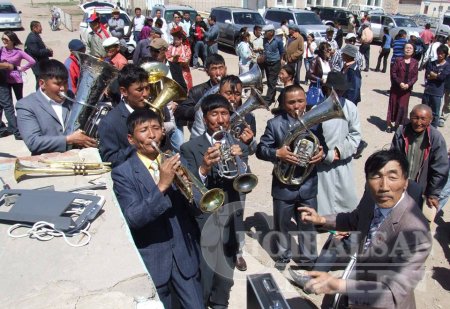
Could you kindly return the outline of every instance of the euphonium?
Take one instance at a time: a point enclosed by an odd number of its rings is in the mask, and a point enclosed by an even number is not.
[[[20,163],[19,159],[16,159],[14,173],[15,178],[16,182],[20,182],[24,176],[29,175],[75,175],[96,175],[111,172],[110,162],[87,162],[79,161],[81,162],[59,161],[39,161],[44,165],[41,167],[27,166]]]
[[[256,88],[261,92],[263,91],[262,78],[262,74],[260,69],[258,65],[254,65],[249,71],[238,76],[242,83],[242,88]],[[201,104],[205,97],[209,95],[218,93],[220,86],[220,81],[219,83],[215,85],[204,93],[201,99],[196,103],[195,108],[195,112],[200,108]]]
[[[196,187],[202,195],[200,202],[200,208],[202,212],[208,213],[213,212],[223,205],[225,198],[224,191],[218,188],[215,188],[208,190],[201,181],[200,181],[184,166],[180,165],[179,170],[176,172],[174,181],[176,185],[180,191],[186,198],[191,204],[194,198],[193,187]],[[163,159],[169,157],[172,155],[162,152],[155,141],[152,141],[151,144],[154,149],[158,151],[161,157],[161,160],[165,160]],[[187,179],[187,180],[183,178],[183,173]]]
[[[218,163],[218,172],[219,176],[229,179],[234,179],[233,184],[233,188],[240,193],[248,193],[257,185],[258,181],[257,176],[251,173],[247,173],[247,166],[239,156],[232,155],[231,150],[231,146],[234,144],[232,135],[226,131],[220,126],[220,130],[213,133],[211,137],[211,144],[213,145],[218,142],[220,143],[220,160]]]
[[[160,93],[163,87],[161,81],[163,77],[166,77],[169,71],[169,67],[163,63],[158,61],[154,61],[150,62],[146,62],[140,65],[144,69],[149,74],[148,81],[150,85],[150,93],[149,102],[153,102]]]
[[[264,100],[259,91],[252,88],[250,97],[246,101],[245,103],[241,105],[238,109],[234,111],[230,118],[230,131],[237,140],[242,132],[242,127],[248,125],[245,120],[245,116],[249,113],[256,109],[261,108],[269,110],[269,104]]]
[[[319,146],[318,138],[308,129],[320,123],[330,119],[337,118],[346,119],[340,104],[339,98],[333,89],[331,95],[324,101],[298,119],[298,123],[289,131],[283,142],[283,147],[289,147],[292,152],[298,156],[299,164],[295,165],[279,160],[274,167],[274,173],[280,182],[289,185],[299,185],[306,179],[314,167],[309,164],[310,159],[317,153]]]
[[[161,77],[160,81],[162,82],[162,90],[152,102],[145,99],[145,103],[149,105],[150,109],[162,115],[164,106],[172,101],[179,101],[184,100],[188,97],[185,91],[176,81],[166,77]]]

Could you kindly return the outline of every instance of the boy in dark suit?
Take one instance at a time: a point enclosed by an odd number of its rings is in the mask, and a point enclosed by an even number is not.
[[[161,158],[160,154],[150,143],[155,142],[159,146],[164,133],[161,119],[155,112],[148,110],[136,110],[127,118],[128,140],[135,150],[124,163],[113,169],[112,175],[115,193],[136,245],[156,287],[160,299],[163,303],[165,308],[172,308],[171,301],[171,289],[175,290],[183,308],[203,308],[199,269],[198,230],[189,209],[186,199],[172,185],[177,170],[180,166],[180,158],[178,154],[168,158]]]
[[[204,304],[214,308],[227,308],[230,294],[230,290],[233,285],[233,274],[237,249],[233,212],[240,207],[240,193],[233,188],[233,179],[219,177],[217,163],[221,160],[219,148],[220,144],[212,140],[212,135],[222,127],[225,131],[229,129],[230,112],[232,108],[228,100],[218,94],[206,96],[201,105],[207,130],[204,134],[193,139],[181,146],[181,157],[186,160],[188,168],[201,179],[207,188],[222,188],[226,194],[225,205],[218,212],[211,214],[204,213],[195,216],[201,232],[201,243],[202,253],[200,265]],[[231,146],[231,152],[233,156],[239,155],[246,162],[247,148],[237,142]]]
[[[301,185],[288,185],[279,181],[277,177],[273,174],[272,187],[273,207],[275,230],[280,233],[277,243],[278,252],[275,267],[281,270],[285,269],[286,265],[293,257],[291,250],[291,237],[289,229],[292,216],[297,223],[299,234],[299,255],[296,261],[305,264],[312,264],[317,256],[315,228],[312,224],[305,224],[300,221],[298,212],[296,210],[296,205],[303,204],[316,209],[317,205],[317,174],[315,168]],[[302,87],[298,85],[292,85],[285,88],[283,104],[280,114],[274,118],[268,121],[265,131],[257,147],[256,155],[259,159],[272,162],[275,164],[280,160],[290,164],[298,165],[300,161],[297,154],[293,153],[289,147],[283,145],[283,141],[292,127],[298,123],[299,116],[304,114],[306,107],[306,100],[305,93]],[[316,164],[322,160],[323,151],[321,146],[319,146],[319,152],[310,158],[309,164]]]

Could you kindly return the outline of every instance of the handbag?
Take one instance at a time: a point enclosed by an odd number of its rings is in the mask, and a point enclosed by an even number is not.
[[[322,102],[325,98],[321,88],[320,81],[317,81],[317,83],[315,86],[312,82],[307,93],[306,98],[307,105],[313,106],[318,104]]]

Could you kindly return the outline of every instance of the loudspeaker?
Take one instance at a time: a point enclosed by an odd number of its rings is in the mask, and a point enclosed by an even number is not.
[[[263,274],[247,275],[247,309],[289,309],[291,308],[279,290],[279,288],[275,281],[273,277],[270,273]]]

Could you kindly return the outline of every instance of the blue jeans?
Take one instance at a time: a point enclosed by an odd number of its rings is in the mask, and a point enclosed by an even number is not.
[[[170,142],[173,149],[178,153],[180,152],[180,148],[181,146],[184,142],[184,135],[183,126],[179,126],[177,125],[174,130],[170,137]]]
[[[209,56],[213,54],[217,54],[218,52],[218,43],[215,43],[211,45],[207,45],[207,55]]]
[[[307,76],[306,78],[307,73],[310,69],[311,64],[314,59],[314,57],[310,57],[308,58],[304,58],[305,70],[305,82],[309,81],[308,80]]]
[[[19,134],[17,126],[17,121],[15,113],[15,108],[14,108],[10,86],[6,85],[0,85],[0,133],[2,133],[6,130],[15,135],[18,136]],[[2,115],[4,110],[5,112],[5,116],[7,120],[8,124],[8,129],[2,121]]]
[[[446,204],[449,198],[450,194],[450,169],[449,171],[449,176],[447,181],[445,185],[440,194],[439,199],[439,205],[438,212],[443,209],[443,208]]]
[[[439,122],[440,116],[440,109],[442,100],[442,96],[435,95],[431,95],[426,93],[424,93],[422,97],[422,104],[428,105],[431,108],[433,116],[433,119],[431,123],[435,128],[437,127]]]
[[[202,60],[204,66],[207,56],[207,50],[204,42],[202,41],[196,41],[194,47],[194,51],[193,64],[194,66],[198,66],[198,60],[199,56]]]
[[[133,35],[135,43],[137,44],[140,40],[140,31],[133,31]]]

